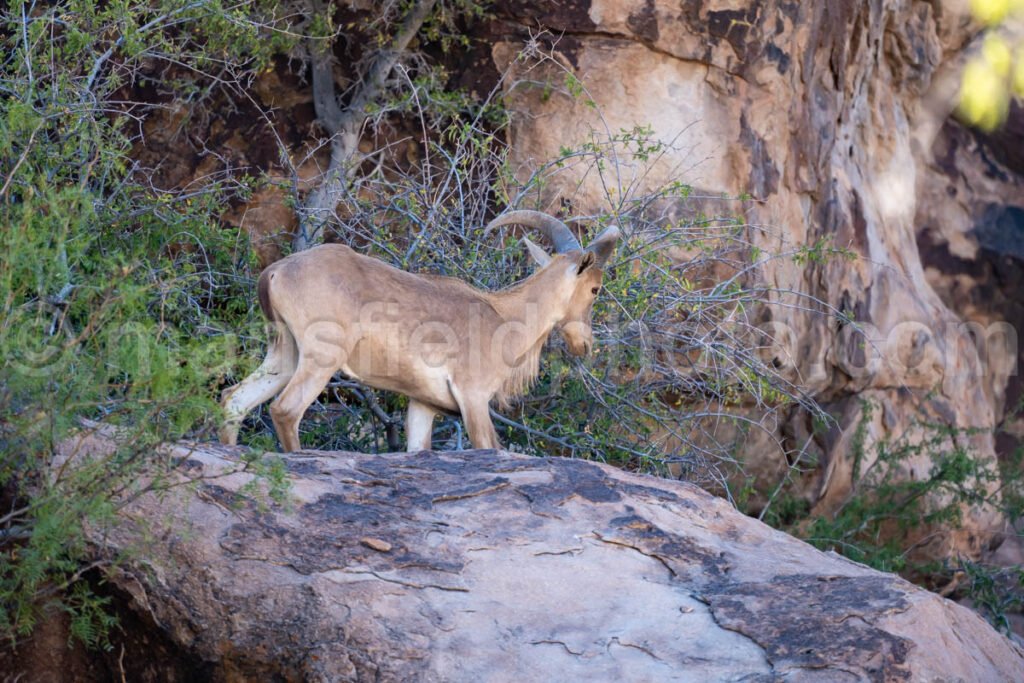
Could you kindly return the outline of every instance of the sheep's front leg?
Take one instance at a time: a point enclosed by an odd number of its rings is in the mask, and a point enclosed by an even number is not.
[[[490,416],[489,409],[490,395],[480,392],[462,391],[456,387],[454,383],[448,382],[451,392],[457,403],[472,445],[478,449],[500,449],[501,445]]]
[[[406,421],[407,452],[415,452],[423,450],[430,450],[432,445],[432,438],[433,422],[437,411],[425,404],[410,398],[407,412]]]

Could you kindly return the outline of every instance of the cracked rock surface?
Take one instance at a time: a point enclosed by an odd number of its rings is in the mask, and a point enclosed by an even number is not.
[[[1024,653],[968,610],[899,579],[822,552],[739,513],[724,501],[686,484],[630,474],[590,462],[488,451],[373,455],[315,452],[286,456],[292,489],[285,505],[258,506],[246,493],[252,475],[242,473],[238,450],[210,447],[174,449],[200,483],[137,501],[126,520],[98,545],[102,548],[143,548],[112,580],[189,656],[207,663],[203,669],[212,680],[367,681],[528,681],[539,680],[656,681],[947,681],[1024,680]]]

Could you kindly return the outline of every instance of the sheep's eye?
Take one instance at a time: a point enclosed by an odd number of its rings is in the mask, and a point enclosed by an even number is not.
[[[597,295],[599,291],[600,288],[599,287],[596,287],[592,288],[591,292],[593,295]]]

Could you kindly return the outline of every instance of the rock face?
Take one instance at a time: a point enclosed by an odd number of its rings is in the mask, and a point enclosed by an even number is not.
[[[551,5],[508,3],[493,51],[494,64],[505,69],[539,26],[547,27],[559,67],[530,71],[531,83],[562,83],[567,69],[587,88],[587,97],[526,86],[510,78],[507,96],[514,114],[510,137],[514,168],[531,168],[588,139],[592,132],[650,125],[659,139],[674,142],[678,152],[665,158],[641,181],[651,187],[670,179],[691,183],[699,195],[751,193],[757,200],[746,213],[750,223],[771,229],[760,245],[767,253],[828,239],[860,256],[804,266],[780,259],[766,273],[769,284],[815,297],[858,321],[858,330],[839,323],[834,316],[808,313],[800,306],[771,310],[772,323],[793,331],[791,379],[811,393],[839,420],[840,428],[811,444],[821,466],[804,481],[805,495],[819,513],[830,513],[850,495],[856,465],[850,437],[865,399],[875,404],[875,419],[868,422],[864,466],[869,468],[875,441],[920,432],[920,420],[986,430],[998,424],[1007,406],[1007,385],[1017,365],[1016,338],[1002,331],[984,332],[1019,309],[1019,289],[1000,284],[1020,280],[1011,236],[1024,220],[1019,154],[1005,141],[979,139],[950,120],[959,65],[979,30],[970,23],[965,3],[900,0],[857,2],[595,0]],[[570,173],[552,177],[542,198],[548,208],[563,206],[584,215],[611,208],[612,202],[596,175],[581,180]],[[916,551],[921,556],[978,555],[1001,527],[995,513],[975,510],[961,534],[939,534]],[[783,453],[759,444],[746,456],[752,469],[779,479],[787,466]],[[787,434],[807,433],[806,416],[796,410],[780,430],[781,442],[799,448]],[[989,433],[970,436],[970,451],[981,457],[993,457],[995,445]],[[978,292],[1000,290],[994,299],[973,291],[964,270],[987,282]],[[909,464],[907,476],[921,476],[930,469],[927,456]],[[995,250],[1006,263],[994,276],[984,260]],[[981,336],[962,324],[965,319],[984,323]],[[923,265],[918,242],[927,248],[928,272]],[[971,299],[986,299],[980,316]]]
[[[175,448],[196,485],[137,500],[119,527],[96,541],[101,553],[135,546],[135,560],[120,567],[112,582],[132,597],[134,609],[149,616],[207,679],[223,681],[262,680],[322,681],[689,680],[967,681],[1024,680],[1024,652],[970,611],[901,580],[813,548],[736,512],[730,505],[690,485],[633,475],[590,462],[488,451],[376,455],[312,452],[287,456],[292,499],[284,505],[259,506],[244,493],[251,480],[233,448]]]
[[[918,245],[929,285],[941,296],[944,302],[972,327],[981,351],[980,359],[984,380],[981,384],[1002,422],[1002,431],[996,438],[999,453],[1012,453],[1024,437],[1024,424],[1015,412],[1024,394],[1020,371],[1024,350],[1019,341],[1019,331],[1024,329],[1024,303],[1022,299],[1024,267],[1024,164],[1021,154],[1020,138],[1024,132],[1024,107],[1015,105],[1005,128],[992,138],[978,138],[952,120],[945,123],[935,141],[927,177],[944,180],[921,188],[916,220]]]

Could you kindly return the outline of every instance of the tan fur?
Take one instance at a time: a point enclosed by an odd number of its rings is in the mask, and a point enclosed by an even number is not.
[[[503,291],[485,292],[456,279],[407,273],[341,245],[324,245],[293,255],[268,267],[260,277],[258,288],[260,304],[269,319],[277,323],[278,333],[260,370],[224,394],[226,421],[220,433],[223,443],[235,443],[240,422],[255,405],[276,394],[270,412],[285,451],[299,450],[298,424],[304,412],[337,370],[370,386],[406,394],[410,399],[409,448],[428,444],[431,412],[461,413],[475,448],[499,447],[488,409],[491,400],[506,409],[511,399],[528,391],[538,374],[541,349],[550,333],[559,328],[572,354],[588,354],[593,341],[589,318],[595,291],[601,281],[600,261],[589,250],[558,254],[527,279]],[[619,234],[615,231],[599,245],[607,251]]]
[[[275,316],[269,298],[269,280],[268,273],[265,269],[258,280],[257,290],[258,294],[258,300],[262,311],[265,317],[271,322],[275,321]]]
[[[512,399],[526,394],[532,387],[539,373],[540,354],[547,338],[538,341],[522,358],[518,364],[512,367],[493,400],[501,410],[506,411],[510,409]]]

